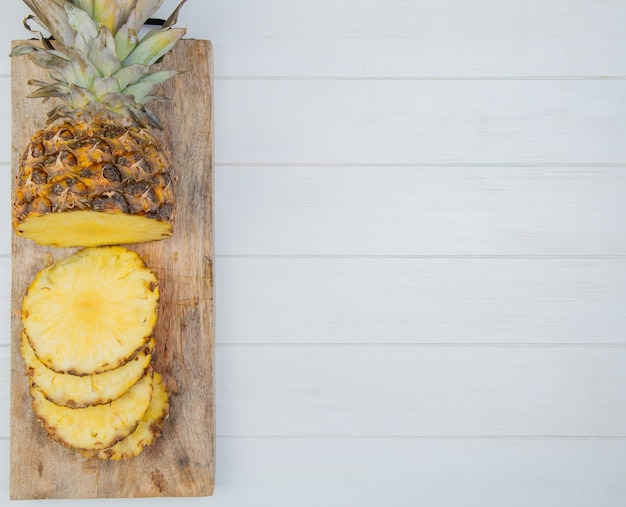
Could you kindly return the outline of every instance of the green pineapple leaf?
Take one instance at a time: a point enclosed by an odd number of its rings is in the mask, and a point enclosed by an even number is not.
[[[144,37],[123,62],[124,66],[139,63],[147,65],[153,64],[172,49],[175,45],[186,33],[186,29],[182,28],[166,28],[152,31]]]
[[[114,38],[109,29],[103,25],[100,29],[97,35],[91,42],[87,55],[89,61],[93,63],[100,72],[102,76],[110,76],[120,70],[122,65],[116,55]]]

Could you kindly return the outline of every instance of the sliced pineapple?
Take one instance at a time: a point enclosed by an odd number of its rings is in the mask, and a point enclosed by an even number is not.
[[[54,372],[41,363],[36,356],[25,335],[22,333],[21,344],[21,353],[25,363],[27,371],[33,385],[50,401],[60,406],[75,408],[108,403],[120,397],[138,381],[143,377],[149,365],[153,348],[155,343],[153,338],[134,358],[118,368],[97,374],[79,376]]]
[[[169,404],[167,391],[160,374],[155,372],[153,375],[153,388],[152,397],[148,408],[136,430],[110,448],[99,450],[87,451],[83,450],[79,451],[83,456],[103,460],[119,460],[128,459],[137,456],[147,447],[152,444],[160,435],[163,423],[168,414]]]
[[[49,436],[69,448],[90,450],[103,449],[110,447],[127,436],[134,431],[145,414],[151,400],[152,388],[152,373],[150,369],[143,378],[127,391],[124,395],[108,404],[76,408],[60,407],[47,400],[39,390],[31,384],[30,393],[33,398],[33,410]]]
[[[47,111],[48,125],[32,134],[18,161],[18,173],[13,192],[13,226],[16,234],[45,245],[62,246],[89,246],[136,243],[163,239],[171,235],[175,208],[173,165],[169,149],[151,129],[163,126],[149,103],[162,98],[159,86],[181,72],[155,67],[185,34],[186,28],[174,28],[183,0],[161,27],[142,31],[143,24],[162,4],[164,0],[24,0],[34,14],[28,17],[26,24],[32,19],[56,40],[54,46],[42,37],[42,44],[24,42],[16,46],[10,54],[14,57],[28,56],[35,65],[45,68],[46,81],[33,79],[26,82],[36,87],[29,98],[56,99]],[[116,219],[113,215],[125,215],[126,219]]]
[[[85,249],[39,272],[30,286],[22,304],[22,321],[25,333],[38,359],[47,367],[55,372],[79,375],[99,373],[119,367],[134,357],[135,353],[149,342],[157,319],[159,292],[156,278],[137,253],[118,246]]]
[[[172,226],[167,222],[145,216],[114,213],[107,213],[84,210],[62,213],[52,213],[28,216],[16,229],[17,234],[34,240],[40,244],[58,247],[67,247],[79,245],[91,247],[104,245],[138,243],[167,238],[172,235]]]

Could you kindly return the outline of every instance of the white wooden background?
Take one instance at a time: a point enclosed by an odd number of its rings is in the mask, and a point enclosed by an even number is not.
[[[212,39],[215,48],[217,373],[217,481],[215,497],[188,500],[187,506],[358,507],[625,506],[626,491],[626,0],[190,0],[180,16],[191,37]],[[0,58],[0,312],[0,484],[0,504],[8,502],[10,196],[9,61]],[[9,0],[0,13],[2,47],[26,35],[20,23],[27,10],[19,0]],[[107,500],[113,506],[176,506],[180,500]],[[23,506],[60,505],[56,502],[20,502]],[[103,505],[97,501],[77,501],[78,506]],[[174,0],[166,1],[163,14],[174,8]]]

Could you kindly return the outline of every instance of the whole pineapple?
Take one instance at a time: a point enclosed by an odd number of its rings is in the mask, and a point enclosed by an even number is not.
[[[23,0],[34,13],[31,18],[44,27],[56,41],[54,45],[40,34],[41,44],[22,43],[12,51],[11,56],[27,55],[36,64],[49,70],[49,81],[32,80],[28,83],[38,87],[29,97],[59,100],[48,114],[48,125],[32,136],[20,159],[13,203],[13,226],[17,234],[42,244],[63,247],[139,243],[166,238],[171,235],[174,206],[173,179],[170,173],[172,161],[168,149],[151,132],[151,127],[160,127],[159,119],[145,104],[151,100],[161,98],[154,95],[158,86],[179,72],[174,70],[155,70],[152,66],[168,53],[185,33],[184,28],[173,28],[183,0],[162,26],[141,35],[140,30],[148,18],[158,10],[164,0]]]

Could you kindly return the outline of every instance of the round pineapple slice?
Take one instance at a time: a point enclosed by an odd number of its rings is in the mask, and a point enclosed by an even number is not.
[[[135,430],[146,412],[150,402],[152,393],[152,372],[151,370],[122,396],[108,404],[76,408],[60,407],[47,400],[39,390],[31,384],[30,392],[33,399],[33,410],[49,436],[69,448],[90,450],[103,449],[110,447],[130,434]]]
[[[28,374],[33,385],[50,401],[57,405],[73,408],[77,408],[108,403],[120,397],[138,381],[143,377],[149,366],[152,351],[155,343],[154,338],[131,360],[118,368],[97,374],[79,376],[54,372],[41,363],[36,356],[25,335],[21,336],[21,353],[25,363]]]
[[[109,448],[100,450],[88,451],[83,450],[79,451],[83,456],[103,460],[119,460],[128,459],[137,456],[147,447],[152,444],[160,436],[164,420],[167,416],[169,407],[168,393],[160,375],[156,371],[153,375],[153,388],[152,397],[147,410],[135,431]]]
[[[40,271],[28,289],[22,303],[22,321],[25,333],[38,359],[47,367],[55,372],[82,375],[99,373],[116,368],[130,360],[138,350],[149,342],[157,319],[159,292],[156,278],[137,253],[119,246],[89,248],[85,249]]]

